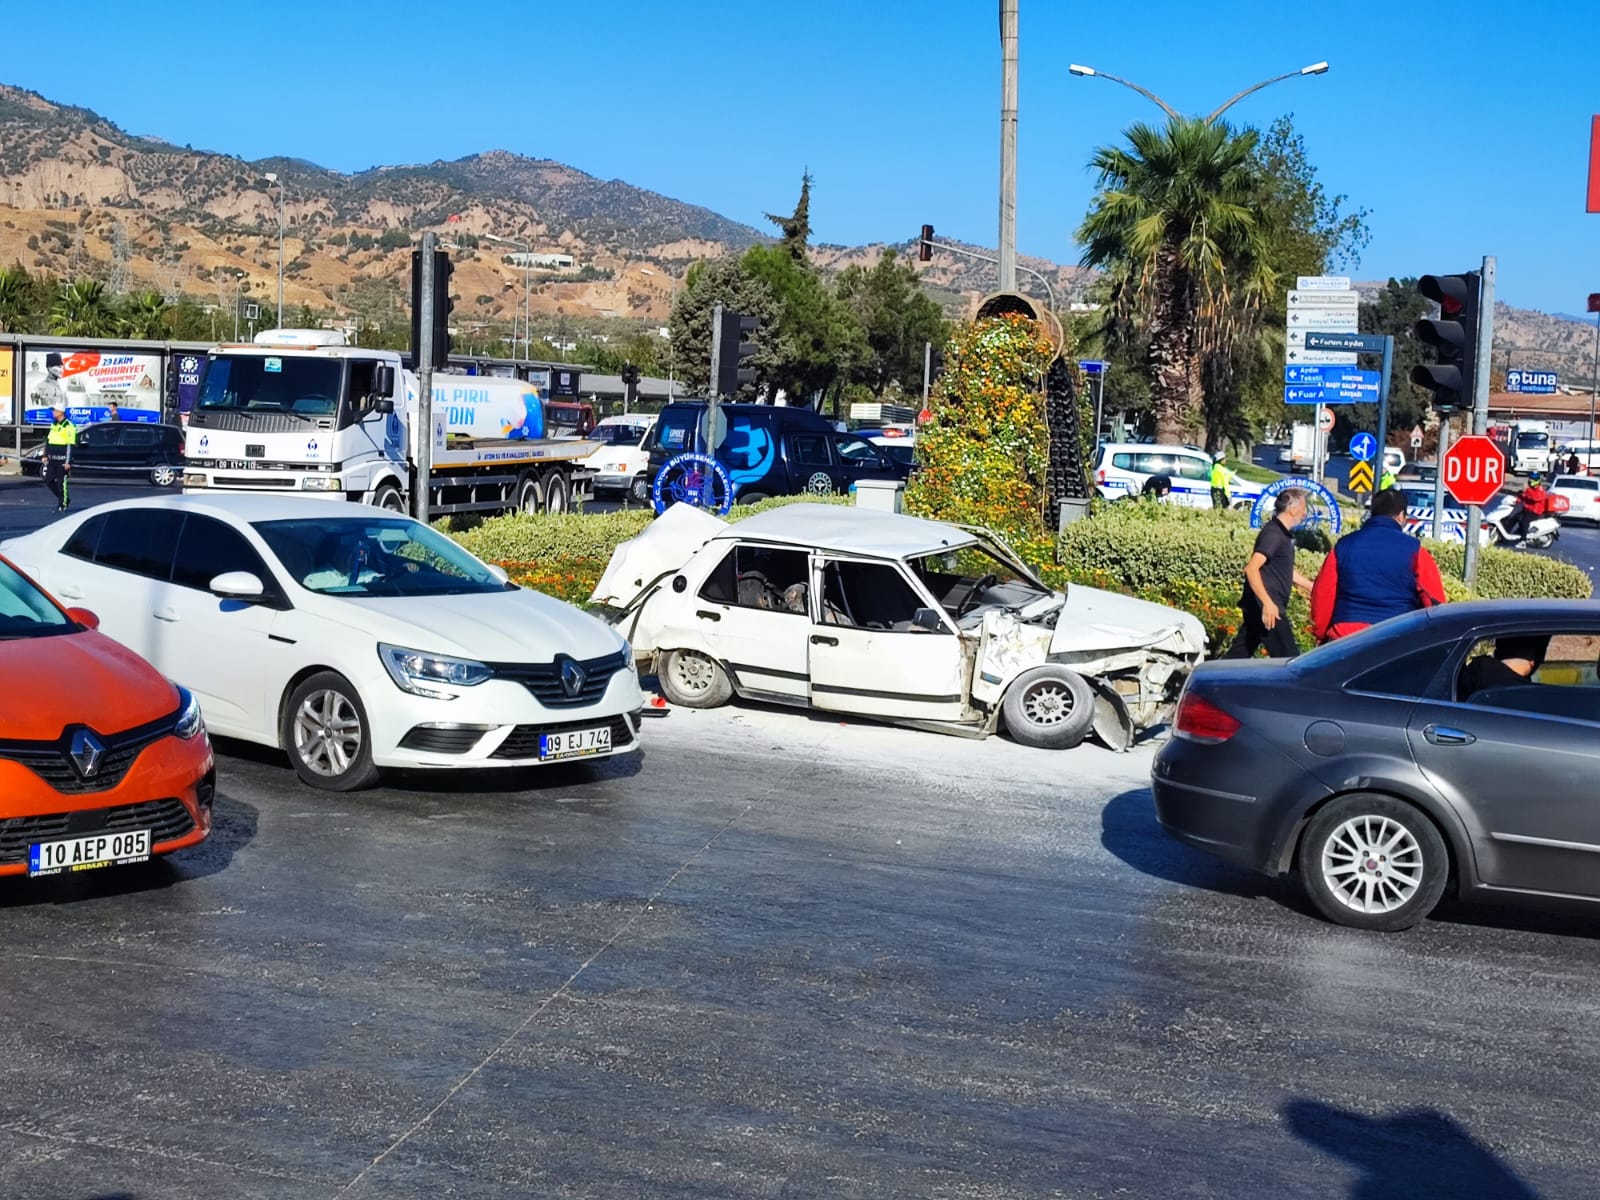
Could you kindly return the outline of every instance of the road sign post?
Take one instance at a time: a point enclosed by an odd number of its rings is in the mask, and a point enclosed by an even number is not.
[[[1498,450],[1486,436],[1488,428],[1489,387],[1492,358],[1494,305],[1497,268],[1495,256],[1484,256],[1480,273],[1479,311],[1480,315],[1479,339],[1475,350],[1474,393],[1472,397],[1472,440],[1476,443],[1479,439],[1493,451],[1497,480],[1495,489],[1478,502],[1469,502],[1463,577],[1467,587],[1475,587],[1479,552],[1479,539],[1482,516],[1481,504],[1498,491],[1501,460]]]

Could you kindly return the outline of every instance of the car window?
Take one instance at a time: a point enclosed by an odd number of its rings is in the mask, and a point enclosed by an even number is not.
[[[253,527],[290,576],[309,591],[334,596],[444,596],[502,591],[507,586],[453,540],[410,518],[352,517],[278,520],[253,523]]]
[[[1134,457],[1134,469],[1137,473],[1148,474],[1163,474],[1171,476],[1177,474],[1176,457],[1170,454],[1140,453]]]
[[[94,561],[97,546],[108,519],[107,515],[99,515],[88,519],[82,523],[62,548],[62,553],[86,561]]]
[[[174,551],[183,519],[183,513],[172,509],[132,508],[107,513],[107,523],[98,543],[95,562],[100,565],[164,581],[169,578]]]
[[[708,578],[699,594],[702,599],[728,605],[794,614],[808,614],[809,558],[807,552],[754,545],[739,545],[729,551]]]
[[[823,567],[823,623],[885,631],[907,631],[913,629],[912,619],[916,611],[927,604],[897,566],[841,560],[830,560]]]
[[[78,434],[78,447],[96,450],[105,450],[117,444],[122,430],[113,424],[80,430]]]
[[[655,444],[664,450],[674,452],[690,449],[694,439],[694,424],[691,413],[686,410],[664,412],[656,427]]]
[[[1213,464],[1196,456],[1179,455],[1174,456],[1179,477],[1194,480],[1208,480],[1213,468]]]
[[[120,439],[123,446],[144,450],[148,450],[156,444],[157,437],[155,427],[130,426],[120,431]]]
[[[1135,455],[1124,452],[1122,453],[1117,453],[1112,456],[1112,466],[1117,469],[1130,471],[1134,470]],[[1142,458],[1146,456],[1138,456]]]
[[[1430,687],[1459,643],[1447,642],[1419,649],[1392,659],[1360,675],[1347,684],[1347,690],[1383,695],[1421,698],[1430,694]]]
[[[877,467],[882,465],[882,460],[874,447],[863,439],[849,436],[843,436],[834,438],[834,448],[841,460],[851,464]]]
[[[1600,634],[1592,632],[1503,635],[1475,643],[1456,679],[1456,699],[1472,706],[1560,717],[1600,723]],[[1530,660],[1536,665],[1530,674],[1522,673]]]
[[[256,551],[238,531],[213,518],[189,514],[184,524],[177,545],[171,581],[187,587],[208,591],[212,580],[223,573],[242,571],[256,575],[270,591],[274,580]]]
[[[1568,476],[1558,480],[1556,486],[1564,489],[1589,491],[1600,490],[1600,480],[1589,478],[1583,478]]]
[[[826,436],[819,434],[790,433],[788,437],[790,449],[796,463],[803,466],[828,466],[829,462]]]
[[[6,563],[0,561],[0,638],[5,640],[73,632],[77,628],[46,595]]]

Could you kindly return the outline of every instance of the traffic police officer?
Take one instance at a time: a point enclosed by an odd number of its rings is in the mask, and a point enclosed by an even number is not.
[[[1223,465],[1225,454],[1219,450],[1215,457],[1210,477],[1210,489],[1213,509],[1224,510],[1230,507],[1229,484],[1235,477],[1234,473]]]
[[[56,402],[52,407],[53,422],[47,434],[43,467],[44,481],[57,502],[57,511],[65,511],[69,505],[67,476],[70,471],[72,450],[77,442],[77,428],[68,418],[64,403]]]

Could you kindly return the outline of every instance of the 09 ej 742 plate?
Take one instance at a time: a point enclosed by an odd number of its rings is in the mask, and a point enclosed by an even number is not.
[[[608,753],[612,747],[611,730],[609,725],[583,729],[541,734],[539,741],[539,760],[546,761]]]
[[[64,839],[34,844],[29,847],[29,876],[50,875],[146,861],[150,856],[151,830],[145,829]]]

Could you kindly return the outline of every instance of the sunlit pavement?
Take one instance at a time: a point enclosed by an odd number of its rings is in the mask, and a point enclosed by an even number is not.
[[[646,724],[644,756],[519,775],[417,776],[350,797],[306,791],[273,753],[223,747],[217,833],[208,845],[152,868],[0,887],[7,1022],[0,1026],[0,1194],[68,1197],[1123,1196],[1136,1197],[1593,1196],[1600,1156],[1590,1133],[1600,1046],[1589,1033],[1600,950],[1594,919],[1453,911],[1405,935],[1356,934],[1310,917],[1292,889],[1231,870],[1170,841],[1157,829],[1145,785],[1150,749],[1119,757],[1092,746],[1061,754],[739,706],[707,713],[678,710]]]

